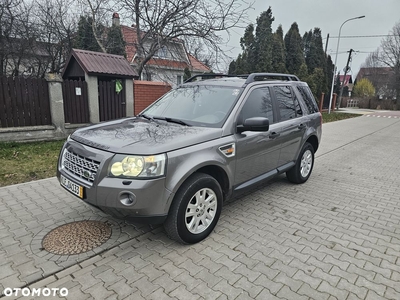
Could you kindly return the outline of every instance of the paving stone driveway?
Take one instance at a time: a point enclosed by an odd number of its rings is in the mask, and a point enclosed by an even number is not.
[[[244,196],[227,202],[215,231],[205,241],[187,247],[173,242],[166,237],[162,227],[151,229],[146,226],[136,226],[113,219],[93,208],[89,207],[60,188],[55,178],[0,188],[0,289],[21,287],[36,288],[68,288],[68,299],[292,299],[400,299],[400,138],[400,119],[368,118],[364,116],[357,118],[323,125],[323,141],[317,155],[315,168],[309,181],[302,185],[292,185],[282,176]],[[40,237],[61,224],[91,218],[112,223],[113,237],[107,243],[85,254],[69,256],[55,256],[40,248]]]

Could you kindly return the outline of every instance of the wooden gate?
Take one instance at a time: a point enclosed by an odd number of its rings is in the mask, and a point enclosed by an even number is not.
[[[9,77],[0,76],[0,124],[2,128],[11,127],[33,126],[40,125],[52,125],[51,119],[49,97],[47,80],[40,78]]]
[[[63,93],[64,111],[65,123],[76,124],[90,123],[88,100],[87,84],[85,81],[69,80],[64,80],[62,86]]]
[[[126,117],[126,111],[125,90],[124,80],[121,80],[122,86],[122,90],[118,94],[116,91],[116,80],[110,81],[98,81],[99,106],[99,113],[100,121],[106,121]]]

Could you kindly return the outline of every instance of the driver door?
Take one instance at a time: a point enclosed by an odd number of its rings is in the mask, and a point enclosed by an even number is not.
[[[250,91],[248,96],[243,105],[237,119],[237,125],[241,125],[245,119],[253,117],[265,117],[269,119],[270,124],[268,132],[255,132],[247,131],[235,134],[236,142],[236,167],[235,184],[236,186],[273,170],[277,168],[279,159],[280,149],[280,126],[276,123],[276,112],[269,87],[256,87]]]

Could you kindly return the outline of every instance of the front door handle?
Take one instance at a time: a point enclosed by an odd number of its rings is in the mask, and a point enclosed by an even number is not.
[[[270,133],[269,137],[270,139],[274,139],[280,136],[280,133],[273,132],[271,133]]]

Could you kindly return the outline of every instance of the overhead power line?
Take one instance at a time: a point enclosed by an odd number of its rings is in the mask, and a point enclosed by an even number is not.
[[[397,35],[393,35],[395,34],[389,35],[385,34],[387,35],[360,35],[346,36],[342,36],[339,38],[367,38],[384,37],[388,37],[399,36]],[[332,38],[338,38],[338,36],[331,36],[333,37],[329,37]]]

